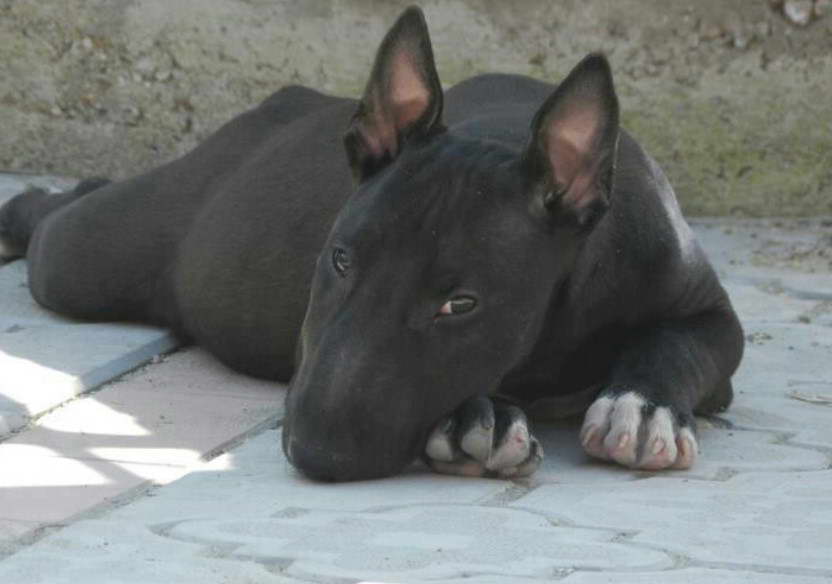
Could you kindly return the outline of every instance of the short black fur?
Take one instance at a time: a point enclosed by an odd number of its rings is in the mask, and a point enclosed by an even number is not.
[[[362,101],[327,96],[305,87],[289,86],[233,120],[184,157],[125,181],[91,183],[67,194],[23,193],[0,209],[0,242],[15,255],[27,255],[32,296],[46,307],[81,319],[146,321],[167,326],[208,349],[229,366],[252,375],[291,382],[283,438],[283,448],[296,466],[314,478],[344,480],[396,474],[419,455],[432,426],[472,396],[501,393],[525,404],[592,391],[593,396],[636,391],[653,407],[669,407],[678,424],[692,424],[693,411],[714,411],[730,404],[732,375],[742,354],[742,331],[723,288],[680,215],[673,191],[659,167],[618,124],[618,106],[607,59],[595,54],[583,61],[560,87],[516,75],[481,75],[441,92],[423,16],[418,9],[408,9],[383,41]],[[457,295],[477,298],[475,311],[442,317],[441,306]],[[331,258],[338,248],[349,258],[349,270],[340,276]]]

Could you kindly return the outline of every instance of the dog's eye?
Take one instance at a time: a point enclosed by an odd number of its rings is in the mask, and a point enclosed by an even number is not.
[[[346,251],[340,248],[336,248],[333,252],[332,259],[333,266],[338,274],[344,277],[350,266],[350,261]]]
[[[460,314],[468,312],[474,309],[477,303],[476,299],[468,296],[459,296],[450,299],[442,306],[438,314],[440,316]]]

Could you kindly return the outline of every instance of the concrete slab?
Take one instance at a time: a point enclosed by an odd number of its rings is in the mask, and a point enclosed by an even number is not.
[[[752,429],[764,429],[778,433],[780,437],[778,440],[784,443],[818,448],[817,452],[828,452],[832,450],[832,406],[805,400],[822,399],[829,400],[832,396],[832,383],[795,385],[786,395],[787,399],[749,396],[720,416],[735,428]]]
[[[253,519],[287,508],[312,508],[329,512],[358,512],[368,509],[381,509],[393,506],[443,504],[460,505],[486,502],[500,497],[511,487],[511,483],[495,480],[471,480],[427,473],[418,464],[401,476],[383,480],[345,483],[337,485],[313,482],[305,478],[289,465],[282,453],[279,432],[268,431],[252,439],[241,447],[212,461],[165,488],[152,498],[139,501],[118,510],[119,517],[127,521],[150,521],[154,523],[169,521],[172,508],[183,517],[211,517],[217,501],[217,493],[224,492],[228,497],[228,504],[234,507],[233,517]],[[161,505],[154,504],[161,496],[166,497]]]
[[[128,497],[137,490],[153,483],[161,484],[177,479],[185,473],[185,468],[171,464],[134,464],[128,462],[62,457],[45,448],[2,444],[0,448],[0,463],[3,469],[3,478],[0,482],[0,519],[10,521],[25,522],[33,528],[66,523],[79,514],[99,505]]]
[[[617,543],[615,530],[587,529],[553,525],[538,513],[482,506],[412,506],[354,513],[307,510],[252,520],[196,520],[180,522],[165,532],[174,541],[198,542],[213,548],[224,547],[233,550],[225,557],[238,560],[254,558],[263,563],[292,562],[285,572],[303,579],[319,580],[330,578],[395,582],[466,576],[475,578],[480,574],[545,578],[559,570],[580,569],[595,571],[606,569],[662,569],[672,566],[673,560],[663,552]]]
[[[21,537],[35,529],[38,525],[38,522],[28,521],[17,521],[4,519],[0,519],[0,554],[3,551],[2,542],[13,541]]]
[[[252,564],[275,568],[302,581],[372,581],[395,582],[471,577],[493,575],[544,578],[579,567],[594,571],[608,568],[661,570],[672,567],[673,559],[663,552],[619,542],[615,529],[585,529],[559,524],[538,513],[506,507],[499,502],[517,487],[508,482],[428,475],[419,470],[387,480],[335,485],[309,482],[290,469],[280,453],[278,432],[270,431],[150,497],[111,512],[101,519],[82,521],[62,531],[57,541],[53,536],[1,563],[0,579],[24,573],[63,554],[78,555],[83,547],[100,550],[109,536],[127,544],[116,525],[143,534],[130,542],[137,554],[152,533],[183,555],[228,559],[212,581],[234,581],[239,568]],[[101,552],[101,561],[110,564],[114,557]],[[94,570],[95,558],[85,557],[89,569]],[[218,507],[217,493],[225,493]]]
[[[201,350],[193,348],[175,354],[155,364],[133,373],[89,396],[72,402],[43,416],[34,427],[0,443],[0,521],[11,522],[8,530],[0,530],[0,541],[15,539],[33,529],[67,522],[77,515],[115,500],[122,500],[149,486],[167,483],[186,474],[189,468],[230,447],[250,432],[274,425],[281,415],[284,390],[279,384],[251,379],[232,372]]]
[[[757,325],[772,323],[787,323],[816,324],[824,326],[832,326],[832,301],[826,300],[808,300],[791,296],[784,290],[765,282],[757,284],[741,283],[723,276],[723,280],[728,280],[726,286],[734,303],[743,307],[743,320],[746,325],[753,323]]]
[[[741,570],[726,570],[707,568],[685,568],[676,570],[664,572],[659,575],[655,573],[603,573],[576,572],[563,580],[563,584],[656,584],[660,582],[664,584],[819,584],[825,580],[821,578],[807,576],[789,575],[785,576],[780,573],[770,574]]]
[[[749,392],[755,393],[764,392],[765,388],[774,385],[774,381],[800,383],[820,382],[829,379],[829,364],[826,360],[832,352],[832,327],[822,325],[782,323],[770,323],[745,320],[744,325],[747,342],[743,360],[735,378],[736,385]]]
[[[178,341],[166,331],[145,326],[121,324],[69,324],[59,326],[29,327],[14,333],[0,333],[0,369],[4,374],[0,384],[0,392],[4,397],[0,412],[0,428],[5,428],[6,432],[17,430],[31,419],[75,397],[133,369],[162,353],[170,351],[178,345]]]
[[[819,543],[832,541],[832,511],[826,503],[832,493],[832,471],[824,470],[816,473],[792,473],[788,475],[756,473],[752,479],[741,477],[726,481],[701,481],[659,477],[607,486],[603,490],[588,489],[584,486],[545,485],[515,502],[511,506],[550,513],[554,520],[576,526],[613,528],[628,534],[628,541],[648,545],[705,566],[763,571],[781,570],[784,574],[832,576],[832,559],[827,546]]]
[[[65,571],[51,572],[65,556],[70,574],[85,578],[120,565],[109,577],[123,574],[130,581],[135,570],[151,582],[164,582],[146,571],[149,556],[171,581],[189,581],[188,570],[203,561],[217,562],[209,582],[240,581],[255,567],[262,568],[262,582],[280,576],[297,582],[518,582],[558,580],[581,583],[608,582],[818,582],[832,575],[822,542],[829,540],[830,520],[825,510],[807,520],[799,509],[815,509],[832,494],[832,471],[741,474],[728,481],[664,476],[617,482],[566,484],[551,478],[537,485],[428,475],[418,470],[388,480],[335,485],[308,482],[291,469],[280,454],[278,433],[270,430],[147,497],[93,519],[77,522],[0,563],[0,578],[14,579],[56,573],[60,583]],[[620,475],[618,469],[605,467],[609,475]]]
[[[743,429],[718,427],[708,420],[699,418],[699,458],[692,469],[685,471],[667,470],[657,474],[683,479],[720,480],[737,473],[764,470],[788,471],[821,470],[828,468],[831,458],[825,451],[808,448],[802,443],[798,445],[792,444],[792,429],[787,420],[777,419],[781,428],[788,426],[789,430],[773,431],[762,424],[743,426]],[[638,480],[656,474],[643,471],[630,471],[612,464],[590,458],[581,449],[578,439],[580,423],[576,421],[538,426],[535,434],[544,446],[546,456],[541,467],[529,480],[529,484],[538,485],[553,482],[559,484],[594,484]],[[824,422],[818,418],[817,432],[829,433]]]
[[[763,287],[775,296],[786,294],[795,298],[822,301],[832,300],[832,287],[829,282],[832,268],[832,218],[804,219],[770,219],[742,220],[727,218],[713,219],[694,219],[690,221],[700,243],[723,280],[733,283],[753,284]]]
[[[0,565],[0,572],[7,581],[17,584],[76,584],[81,581],[90,584],[149,584],[153,583],[200,584],[222,583],[229,584],[299,584],[299,580],[281,575],[279,568],[252,563],[233,562],[207,554],[199,557],[203,546],[197,543],[172,544],[170,539],[156,534],[138,525],[129,525],[120,521],[85,523],[86,533],[71,534],[68,538],[60,531],[50,540],[66,551],[62,555],[34,549],[25,557],[18,555],[13,563],[7,560]]]

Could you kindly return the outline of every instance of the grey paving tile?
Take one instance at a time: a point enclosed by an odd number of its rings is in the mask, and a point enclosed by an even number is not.
[[[756,572],[747,570],[737,570],[698,568],[683,568],[681,569],[658,572],[646,572],[638,573],[616,572],[597,573],[576,571],[563,580],[563,584],[718,584],[820,584],[828,579],[822,576],[803,576],[792,574]]]
[[[797,219],[791,220],[768,219],[760,220],[740,220],[725,218],[721,219],[694,219],[691,223],[700,243],[724,281],[754,284],[774,285],[782,291],[797,298],[820,300],[832,300],[832,266],[821,250],[828,247],[832,231],[832,223],[824,220]]]
[[[782,437],[774,431],[743,431],[716,427],[707,420],[699,419],[699,457],[692,469],[684,471],[665,470],[656,472],[632,471],[617,465],[593,459],[584,453],[579,443],[578,437],[580,421],[535,425],[534,432],[543,445],[546,456],[541,467],[528,481],[534,485],[550,482],[562,484],[593,484],[630,481],[651,476],[668,476],[711,480],[723,477],[727,474],[765,470],[791,471],[826,469],[832,461],[826,453],[782,443]]]
[[[474,581],[477,584],[526,584],[537,581],[556,581],[560,582],[562,578],[575,571],[570,568],[565,569],[555,569],[546,577],[539,580],[534,580],[529,578],[518,576],[508,576],[503,574],[497,575],[480,573],[473,576],[467,574],[457,577],[434,579],[430,580],[431,584],[472,584]]]
[[[512,483],[494,480],[475,480],[430,474],[419,468],[390,479],[335,484],[314,482],[304,478],[286,460],[281,449],[279,431],[267,431],[248,442],[243,446],[164,488],[159,496],[141,500],[116,511],[117,516],[126,520],[156,522],[169,521],[171,516],[182,518],[211,517],[216,509],[217,493],[225,493],[223,506],[235,518],[250,518],[267,517],[288,508],[308,508],[326,511],[356,511],[417,504],[471,504],[490,500],[509,489]]]
[[[712,563],[721,568],[728,566],[756,571],[775,570],[807,575],[832,575],[832,556],[823,542],[832,541],[832,509],[828,504],[832,486],[832,470],[800,473],[760,473],[740,476],[725,482],[658,477],[606,486],[602,489],[588,489],[582,485],[549,485],[540,487],[514,502],[512,506],[550,512],[556,520],[584,527],[606,527],[630,532],[629,541],[668,551],[695,561]]]
[[[19,261],[0,267],[0,372],[0,435],[21,428],[31,418],[59,405],[79,394],[127,372],[157,355],[178,347],[178,341],[167,331],[153,327],[120,323],[83,323],[62,317],[39,307],[30,296],[25,284],[25,262]]]
[[[23,330],[28,326],[61,325],[67,325],[78,322],[45,309],[36,303],[29,292],[26,262],[20,260],[0,266],[0,289],[3,293],[0,297],[0,334],[13,334],[18,331]]]
[[[793,297],[777,286],[727,281],[725,286],[735,307],[739,310],[743,321],[747,328],[752,322],[755,327],[762,324],[777,323],[804,324],[808,322],[829,326],[832,322],[832,302],[820,300],[810,300]]]
[[[231,372],[199,348],[190,348],[124,377],[90,396],[76,400],[41,417],[35,426],[0,443],[0,519],[34,522],[34,526],[66,522],[113,499],[124,499],[139,489],[172,481],[186,473],[191,466],[246,437],[250,432],[274,423],[282,413],[285,388],[279,384],[256,380]],[[221,391],[195,393],[190,384]],[[181,372],[182,368],[190,373],[186,382]]]
[[[170,538],[160,535],[140,524],[130,524],[120,521],[99,521],[80,522],[70,530],[59,531],[48,538],[49,545],[37,544],[14,555],[13,560],[0,562],[0,581],[19,584],[134,584],[297,584],[299,580],[280,575],[280,566],[266,566],[253,562],[232,562],[216,556],[199,544],[182,542],[172,543]]]
[[[788,386],[783,396],[773,397],[759,396],[746,396],[727,411],[719,416],[737,427],[774,430],[787,437],[787,444],[809,445],[832,450],[832,406],[805,400],[832,398],[832,383],[793,383]]]
[[[771,574],[741,570],[726,570],[699,568],[678,568],[680,569],[658,570],[641,572],[637,571],[615,570],[592,571],[579,569],[566,569],[557,571],[545,581],[554,581],[564,584],[820,584],[826,580],[818,577]],[[435,580],[431,580],[431,584],[472,584],[472,580],[478,584],[529,584],[530,580],[526,578],[486,575],[478,575],[474,578],[466,577]]]
[[[0,519],[0,553],[2,553],[4,546],[38,527],[39,523],[32,521],[23,521],[4,519]]]
[[[151,496],[106,514],[103,519],[78,522],[0,563],[0,579],[23,573],[47,576],[63,555],[85,555],[86,570],[91,574],[117,564],[116,578],[141,571],[148,556],[163,565],[170,582],[203,558],[225,558],[212,574],[213,581],[232,579],[242,566],[276,569],[305,581],[356,581],[409,582],[418,580],[483,575],[519,576],[544,579],[575,567],[595,570],[616,566],[632,569],[656,570],[669,568],[673,561],[666,553],[618,542],[616,530],[583,529],[554,523],[534,512],[483,505],[510,487],[510,483],[436,476],[418,472],[387,480],[334,485],[308,482],[289,469],[280,453],[277,432],[271,430]],[[84,570],[69,571],[82,578]]]
[[[18,402],[11,399],[4,395],[0,395],[0,436],[6,435],[19,428],[25,425],[29,419],[29,415],[24,410]]]
[[[742,363],[732,381],[739,402],[741,396],[758,397],[784,397],[797,385],[812,385],[832,382],[832,367],[829,362],[832,357],[832,327],[807,324],[790,325],[769,323],[759,324],[751,322],[744,325],[748,341]]]
[[[168,482],[182,476],[187,470],[183,466],[148,464],[89,459],[83,460],[57,456],[41,449],[31,448],[4,448],[0,455],[4,475],[0,481],[0,519],[29,523],[34,528],[48,524],[69,522],[80,514],[102,504],[154,483]]]
[[[251,521],[195,521],[179,523],[168,532],[171,539],[201,542],[206,545],[234,547],[229,557],[292,562],[286,573],[309,579],[332,577],[404,582],[462,575],[494,574],[544,578],[559,569],[578,567],[596,570],[614,567],[660,569],[671,565],[672,559],[661,552],[616,543],[616,532],[556,526],[535,513],[494,507],[439,505],[417,505],[374,512],[323,512],[318,510],[298,509],[289,514]]]
[[[138,325],[90,324],[73,324],[65,326],[33,327],[11,334],[0,334],[0,368],[4,373],[0,386],[4,399],[1,422],[8,431],[18,428],[29,419],[59,405],[83,392],[96,387],[133,369],[157,355],[173,349],[179,344],[167,331]]]

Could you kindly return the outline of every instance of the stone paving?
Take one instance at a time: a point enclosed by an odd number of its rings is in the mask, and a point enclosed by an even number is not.
[[[745,359],[735,378],[736,404],[725,414],[700,421],[701,456],[691,471],[635,472],[586,459],[577,440],[578,419],[535,428],[548,457],[532,478],[516,482],[438,476],[417,465],[401,476],[385,480],[344,484],[317,484],[302,478],[286,463],[279,446],[282,388],[233,374],[199,349],[189,348],[160,359],[103,388],[32,419],[30,412],[16,423],[26,425],[0,445],[0,581],[13,583],[114,582],[240,583],[467,582],[502,583],[561,581],[568,584],[625,583],[819,583],[832,578],[832,221],[694,220],[694,228],[713,260],[740,313],[748,340]],[[0,394],[15,394],[18,405],[49,389],[50,383],[38,381],[38,369],[56,367],[56,361],[33,352],[28,369],[16,370],[12,381],[0,361]],[[0,299],[20,292],[22,261],[0,268]],[[77,324],[57,324],[32,333],[43,344],[56,343]],[[0,300],[0,322],[26,302]],[[0,360],[9,356],[8,338],[17,333],[0,332]],[[68,357],[56,369],[83,378]]]

